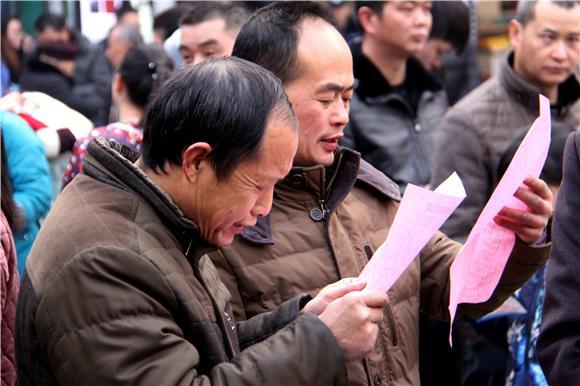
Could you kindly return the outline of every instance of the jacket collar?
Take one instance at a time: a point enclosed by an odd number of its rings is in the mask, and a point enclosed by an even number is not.
[[[538,94],[542,93],[538,87],[526,81],[517,74],[513,68],[513,60],[514,54],[512,51],[502,64],[499,76],[499,80],[510,96],[523,106],[535,113],[539,110],[539,105]],[[566,108],[576,102],[580,97],[580,84],[576,78],[575,74],[571,74],[558,88],[558,100],[556,105],[552,105],[552,109],[559,115],[565,112]]]
[[[363,99],[383,96],[393,92],[393,88],[383,76],[378,69],[362,52],[362,39],[354,39],[350,46],[353,57],[353,62],[354,76],[359,82],[356,89],[357,95]],[[425,91],[438,91],[442,89],[442,86],[432,74],[428,72],[416,58],[410,57],[407,62],[405,81],[402,87],[413,91],[420,95]]]
[[[328,217],[345,198],[355,185],[368,190],[384,199],[400,200],[400,194],[397,184],[362,159],[359,152],[346,148],[340,148],[336,151],[333,165],[327,168],[321,165],[309,167],[293,167],[288,175],[284,180],[277,184],[274,193],[276,202],[294,202],[303,200],[305,193],[313,194],[319,199],[324,199],[328,210]],[[259,218],[255,226],[246,228],[241,235],[243,239],[255,244],[275,244],[270,227],[270,216]]]
[[[200,236],[199,229],[195,222],[185,217],[181,211],[167,194],[154,184],[143,171],[134,164],[139,155],[128,147],[119,144],[109,139],[100,137],[90,142],[87,148],[87,157],[83,166],[83,173],[95,179],[123,190],[136,194],[149,204],[157,213],[163,223],[179,241],[185,250],[189,250],[191,246],[195,245],[196,250],[211,248]]]

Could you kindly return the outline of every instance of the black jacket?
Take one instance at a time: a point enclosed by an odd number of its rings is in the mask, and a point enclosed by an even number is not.
[[[554,217],[552,237],[553,243],[551,256],[548,265],[542,323],[537,346],[538,359],[550,384],[556,386],[577,384],[580,377],[580,318],[580,215],[580,133],[576,132],[568,138],[564,158],[564,175],[558,196]]]
[[[360,42],[355,41],[351,46],[354,63],[354,74],[359,83],[351,101],[350,124],[345,130],[343,145],[359,151],[364,159],[399,184],[401,191],[410,183],[424,185],[429,184],[432,152],[437,127],[447,108],[447,98],[441,86],[431,74],[413,57],[408,60],[405,81],[400,87],[392,87],[368,58],[363,55]]]

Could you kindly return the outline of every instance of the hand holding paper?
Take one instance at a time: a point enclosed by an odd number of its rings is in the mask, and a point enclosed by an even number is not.
[[[540,114],[522,142],[505,173],[482,212],[462,249],[456,257],[450,269],[451,280],[449,310],[452,323],[459,303],[481,303],[488,300],[497,286],[515,242],[516,234],[526,242],[535,242],[540,235],[552,211],[552,197],[545,183],[537,179],[544,165],[548,152],[551,135],[550,104],[547,98],[540,96]],[[520,188],[524,181],[530,190]]]
[[[372,289],[387,292],[435,233],[462,201],[465,197],[465,191],[458,174],[454,173],[434,191],[410,184],[407,187],[399,208],[386,240],[379,248],[365,267],[360,277],[368,281],[365,289]]]
[[[524,181],[528,189],[520,187],[516,192],[514,196],[526,205],[529,210],[520,210],[508,207],[503,208],[494,219],[496,223],[505,227],[511,230],[523,241],[529,244],[533,244],[541,237],[550,217],[553,213],[554,201],[553,195],[547,184],[538,178],[529,176]]]

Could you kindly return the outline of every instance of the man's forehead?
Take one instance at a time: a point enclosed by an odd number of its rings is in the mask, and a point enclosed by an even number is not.
[[[536,28],[550,29],[554,31],[558,31],[572,28],[575,32],[580,31],[580,4],[577,3],[573,6],[568,8],[561,5],[556,4],[551,1],[540,1],[536,3],[534,11],[534,17],[529,21],[527,25],[532,25]]]

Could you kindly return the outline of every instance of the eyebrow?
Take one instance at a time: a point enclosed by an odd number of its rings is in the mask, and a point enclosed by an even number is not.
[[[351,86],[347,87],[337,83],[331,82],[326,83],[317,88],[316,92],[336,92],[340,93],[344,91],[350,91],[354,89],[356,87],[357,81],[355,80]]]
[[[206,48],[207,47],[214,45],[218,45],[218,41],[215,39],[211,39],[206,41],[205,41],[199,44],[198,43],[198,47]]]
[[[548,33],[556,35],[558,35],[560,34],[556,31],[549,28],[543,28],[541,31],[541,33]]]

